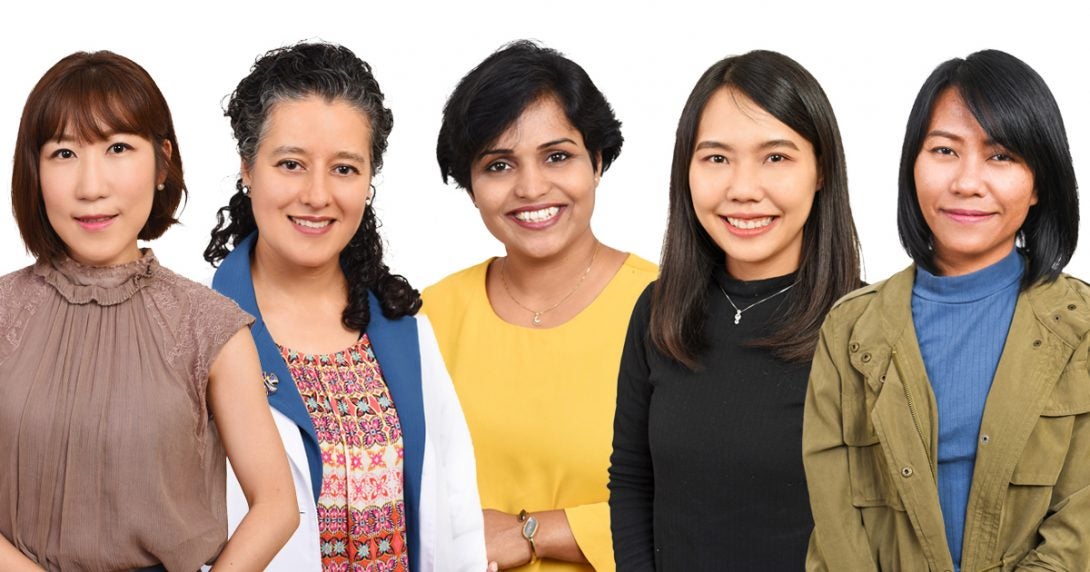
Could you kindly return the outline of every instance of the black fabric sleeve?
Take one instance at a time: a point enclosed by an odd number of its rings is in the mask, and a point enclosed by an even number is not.
[[[614,421],[613,449],[609,474],[611,525],[615,558],[618,570],[631,571],[655,570],[653,518],[654,480],[653,465],[649,448],[648,427],[649,408],[652,391],[647,354],[650,342],[648,335],[651,285],[645,290],[636,303],[630,322],[622,354],[618,379],[617,403]]]

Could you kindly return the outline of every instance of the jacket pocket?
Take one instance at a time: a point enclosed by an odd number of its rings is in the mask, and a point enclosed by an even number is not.
[[[1090,374],[1086,373],[1086,362],[1075,362],[1068,367],[1057,382],[1025,446],[1012,474],[1011,483],[1017,485],[1052,486],[1056,484],[1068,453],[1076,416],[1090,412]]]

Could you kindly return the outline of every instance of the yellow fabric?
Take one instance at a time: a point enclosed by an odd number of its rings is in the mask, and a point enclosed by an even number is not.
[[[657,275],[657,266],[631,254],[597,299],[572,320],[556,328],[538,329],[507,324],[494,313],[484,287],[489,260],[452,275],[425,290],[423,310],[433,324],[437,339],[463,408],[473,440],[482,506],[512,513],[564,509],[576,540],[592,566],[545,560],[516,569],[523,572],[615,571],[610,530],[607,483],[619,361],[631,312],[640,293]]]

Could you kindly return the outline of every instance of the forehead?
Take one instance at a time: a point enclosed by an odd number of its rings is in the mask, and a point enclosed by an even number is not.
[[[697,141],[711,139],[730,144],[761,144],[771,140],[790,140],[797,144],[801,142],[808,143],[805,138],[765,110],[743,93],[733,88],[724,87],[715,91],[705,104],[697,130]]]
[[[369,151],[372,132],[370,119],[367,115],[344,100],[327,100],[318,96],[308,96],[301,99],[283,100],[272,105],[266,118],[259,146],[289,144],[306,148],[350,148]]]
[[[944,89],[936,99],[931,111],[929,123],[929,131],[938,130],[950,132],[956,131],[963,135],[970,135],[986,137],[984,130],[958,90],[952,87]]]
[[[524,109],[514,123],[501,133],[491,147],[514,148],[522,144],[535,146],[541,143],[562,139],[570,139],[580,145],[584,145],[582,135],[569,120],[560,102],[553,96],[544,96],[533,101]]]

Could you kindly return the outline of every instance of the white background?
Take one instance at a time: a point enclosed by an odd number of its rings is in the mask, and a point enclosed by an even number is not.
[[[499,46],[516,38],[533,38],[561,51],[584,67],[615,108],[626,139],[622,154],[600,184],[593,228],[606,243],[657,262],[666,218],[668,179],[677,119],[690,89],[704,69],[722,57],[759,48],[778,50],[796,59],[819,79],[833,103],[845,142],[854,215],[863,246],[866,280],[880,280],[909,263],[898,242],[895,224],[896,180],[904,125],[915,93],[931,70],[942,61],[985,48],[1000,48],[1025,60],[1047,80],[1064,114],[1079,181],[1090,182],[1090,13],[1076,2],[899,2],[895,3],[777,2],[487,2],[355,2],[170,3],[86,2],[9,3],[0,19],[3,88],[0,92],[0,179],[7,190],[19,117],[28,92],[50,66],[72,51],[108,49],[133,58],[151,73],[172,106],[190,197],[178,225],[152,244],[164,264],[197,280],[209,280],[212,269],[201,258],[217,210],[232,193],[239,165],[227,120],[222,115],[223,100],[265,50],[307,39],[321,39],[346,45],[371,64],[396,118],[384,169],[376,179],[378,212],[391,268],[422,288],[454,271],[501,252],[462,190],[442,184],[433,152],[444,101],[460,77]],[[0,275],[30,264],[5,198],[0,213]],[[1082,200],[1082,244],[1067,271],[1090,279],[1090,195]]]

